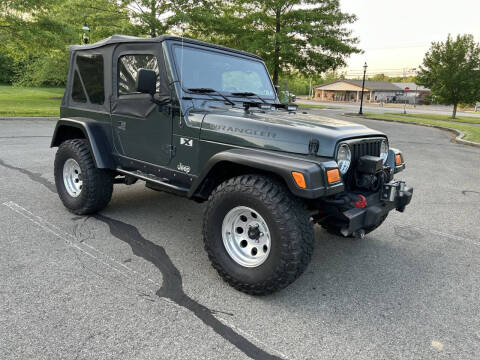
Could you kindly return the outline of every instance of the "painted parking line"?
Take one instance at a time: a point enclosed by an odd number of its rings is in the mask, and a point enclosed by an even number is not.
[[[246,331],[241,329],[226,319],[218,315],[219,312],[209,309],[198,303],[184,294],[178,294],[183,297],[177,301],[173,298],[161,296],[153,290],[153,295],[157,294],[159,299],[185,312],[191,312],[230,342],[246,355],[252,358],[259,359],[286,359],[291,358],[277,350],[269,349],[269,346],[262,341]],[[98,262],[108,267],[125,278],[137,282],[143,280],[162,288],[163,284],[146,277],[130,267],[107,255],[84,241],[79,243],[77,238],[73,235],[66,232],[60,228],[12,201],[8,201],[1,204],[4,206],[61,240],[68,246],[80,251],[80,252]],[[264,349],[268,349],[269,353],[253,344],[255,343],[261,345]],[[187,306],[185,303],[191,303]],[[227,332],[222,334],[222,331]]]

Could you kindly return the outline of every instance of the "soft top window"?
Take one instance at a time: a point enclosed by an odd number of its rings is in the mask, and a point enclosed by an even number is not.
[[[78,73],[79,72],[75,70],[71,96],[73,100],[77,102],[86,103],[87,99],[80,80]]]
[[[134,94],[138,93],[136,89],[137,71],[142,68],[156,71],[157,76],[157,92],[159,92],[160,83],[159,70],[156,57],[149,54],[136,54],[132,55],[125,55],[120,57],[118,63],[118,95]]]
[[[79,73],[75,71],[72,93],[72,100],[79,102],[86,102],[85,95],[83,92],[82,81],[88,99],[90,103],[102,105],[105,100],[104,77],[104,63],[103,56],[98,54],[92,55],[77,55],[76,59],[76,63]]]

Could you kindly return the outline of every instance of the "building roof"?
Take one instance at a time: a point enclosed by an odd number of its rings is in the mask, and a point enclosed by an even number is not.
[[[375,81],[365,80],[365,89],[372,91],[400,91],[404,89],[402,89],[390,82],[384,81]],[[343,80],[338,80],[323,84],[315,86],[315,88],[321,88],[325,86],[343,82],[352,85],[356,86],[360,88],[362,87],[362,80],[358,80],[342,79]]]
[[[382,91],[393,92],[391,91],[400,92],[404,92],[405,87],[409,87],[411,91],[415,91],[416,88],[419,91],[430,91],[430,89],[424,87],[411,82],[410,83],[396,82],[381,81],[377,81],[365,80],[365,89],[368,91]],[[322,84],[316,86],[313,88],[320,89],[323,87],[337,83],[345,83],[356,86],[360,88],[362,87],[362,80],[340,79],[342,80],[338,80]]]
[[[372,91],[396,91],[403,90],[394,84],[394,83],[386,81],[374,81],[366,80],[365,83],[365,88],[366,88]],[[357,86],[362,87],[362,80],[344,80],[346,81]]]
[[[171,40],[182,41],[182,42],[215,48],[226,51],[233,52],[252,57],[256,58],[263,61],[259,56],[243,51],[222,46],[188,38],[165,34],[158,37],[152,38],[144,38],[132,36],[122,35],[113,35],[109,37],[99,41],[91,44],[81,45],[71,45],[70,48],[71,51],[78,51],[94,49],[99,48],[113,44],[124,43],[159,43],[165,40]]]

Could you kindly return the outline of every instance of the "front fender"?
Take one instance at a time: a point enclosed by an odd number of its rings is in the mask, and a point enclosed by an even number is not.
[[[282,178],[285,182],[291,192],[295,195],[303,198],[312,199],[331,195],[340,192],[344,190],[343,181],[329,186],[326,177],[326,170],[334,168],[337,168],[337,162],[330,160],[319,162],[309,161],[277,153],[251,149],[230,149],[216,154],[209,159],[200,175],[195,181],[190,190],[189,197],[194,194],[205,179],[207,179],[213,167],[222,162],[257,169],[263,172],[272,173]],[[291,174],[294,171],[303,173],[305,178],[307,187],[304,189],[297,186]]]
[[[115,163],[112,154],[112,150],[107,136],[105,123],[101,123],[87,118],[61,118],[57,123],[52,138],[50,147],[58,147],[63,141],[79,137],[80,131],[83,136],[87,140],[97,168],[115,169]]]

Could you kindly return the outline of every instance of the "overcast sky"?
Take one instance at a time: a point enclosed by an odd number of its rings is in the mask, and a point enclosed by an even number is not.
[[[468,33],[473,34],[478,42],[480,39],[480,0],[339,0],[343,11],[356,14],[359,19],[352,26],[355,35],[360,38],[360,47],[365,50],[364,54],[352,56],[348,61],[348,73],[352,75],[359,73],[365,60],[368,64],[369,70],[376,73],[385,72],[395,76],[394,72],[402,72],[402,68],[414,68],[421,64],[424,55],[432,41],[444,41],[449,33],[453,35]]]

